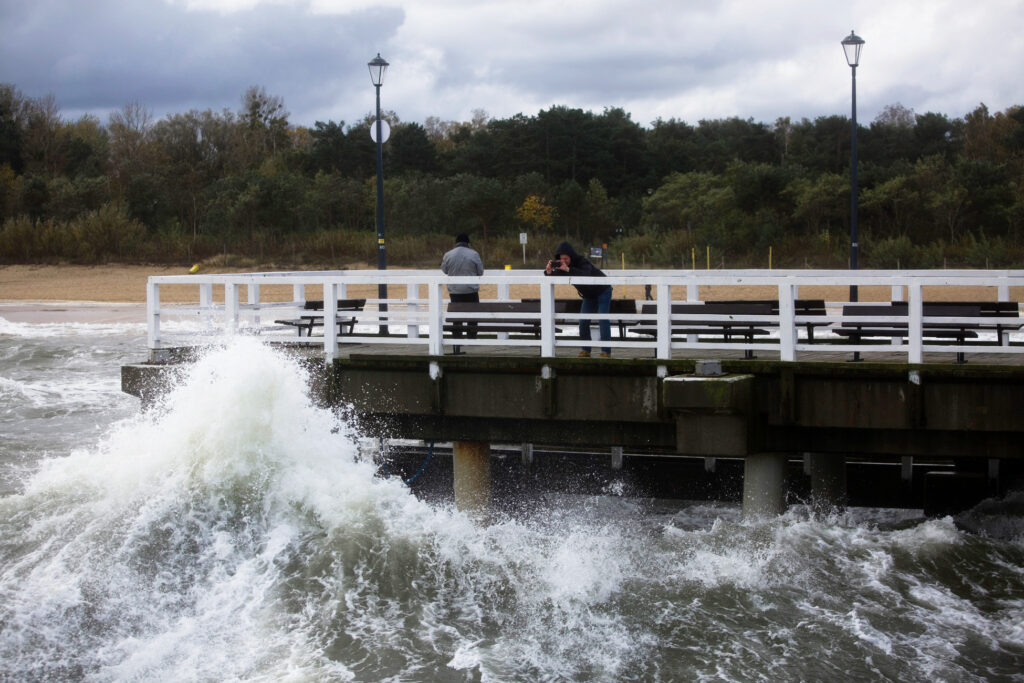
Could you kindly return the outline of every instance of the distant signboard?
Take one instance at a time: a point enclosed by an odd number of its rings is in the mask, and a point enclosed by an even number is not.
[[[589,257],[592,259],[603,259],[603,251],[601,247],[589,247]]]
[[[380,119],[381,129],[381,142],[383,143],[388,141],[390,134],[390,126],[387,121]],[[376,118],[370,126],[370,137],[375,143],[377,140],[377,133]]]

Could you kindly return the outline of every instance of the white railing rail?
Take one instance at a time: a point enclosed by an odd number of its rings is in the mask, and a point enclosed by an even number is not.
[[[535,346],[542,357],[555,357],[559,348],[588,345],[650,350],[655,358],[668,359],[678,350],[724,349],[778,352],[782,361],[796,360],[796,352],[903,352],[909,363],[921,363],[925,352],[1022,353],[1024,346],[1009,345],[1006,332],[987,345],[938,343],[924,335],[925,323],[962,324],[993,323],[993,318],[935,318],[922,315],[926,289],[930,300],[962,301],[968,298],[1007,302],[1024,297],[1024,270],[825,271],[795,270],[674,271],[662,270],[609,270],[606,278],[546,277],[537,272],[489,270],[481,277],[448,277],[437,271],[365,271],[277,272],[149,277],[147,288],[147,339],[150,350],[199,343],[212,334],[258,334],[270,340],[321,345],[326,358],[336,358],[349,344],[422,345],[430,355],[443,355],[445,346]],[[511,301],[529,297],[541,301],[539,314],[476,314],[476,319],[521,317],[540,321],[539,339],[507,336],[453,339],[444,335],[447,284],[476,283],[496,292],[495,301]],[[700,320],[727,319],[749,321],[772,329],[771,338],[748,343],[691,335],[673,338],[669,330],[697,317],[670,313],[672,303],[703,301],[712,287],[716,298],[752,299],[748,294],[729,296],[730,288],[758,287],[780,303],[778,315],[722,316],[700,314]],[[811,341],[802,325],[809,322],[837,324],[864,320],[840,314],[851,285],[859,286],[863,302],[865,287],[883,287],[885,301],[907,301],[908,316],[871,319],[909,324],[906,343],[885,345],[846,343],[829,335],[824,325]],[[612,284],[615,298],[622,298],[622,287],[649,287],[657,313],[568,314],[555,312],[555,298],[576,297],[572,284]],[[373,291],[382,283],[390,287],[386,314],[379,311],[380,298],[368,297],[352,334],[338,335],[337,325],[322,325],[323,335],[297,338],[295,329],[274,321],[306,314],[335,320],[337,300],[350,298],[350,290]],[[595,325],[603,316],[612,321],[653,322],[657,335],[615,335],[610,342],[599,342],[595,329],[592,342],[582,342],[575,333],[579,319],[590,319]],[[816,288],[827,288],[832,297],[824,297],[829,314],[824,316],[797,316],[795,301]],[[303,311],[308,287],[323,291],[324,311]],[[290,300],[262,300],[261,288],[290,286]],[[163,304],[160,293],[172,288],[174,300],[188,303]],[[197,320],[200,324],[168,327],[167,321]],[[383,323],[390,334],[379,334]],[[964,287],[974,289],[967,298]]]

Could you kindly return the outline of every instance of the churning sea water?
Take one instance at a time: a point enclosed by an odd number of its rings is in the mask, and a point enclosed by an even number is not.
[[[472,520],[449,505],[425,502],[398,479],[381,477],[342,418],[309,403],[300,366],[250,338],[227,341],[185,371],[163,403],[145,412],[119,389],[119,367],[145,356],[142,325],[24,325],[0,320],[0,679],[15,681],[540,681],[975,681],[1024,680],[1024,497],[990,501],[957,518],[926,520],[914,511],[858,509],[820,520],[798,506],[779,518],[743,521],[736,506],[630,499],[613,496],[541,496],[532,510]]]

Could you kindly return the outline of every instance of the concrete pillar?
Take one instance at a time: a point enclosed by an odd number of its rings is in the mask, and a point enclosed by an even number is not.
[[[785,475],[787,458],[784,454],[770,453],[748,455],[745,459],[744,478],[743,517],[776,515],[784,513],[786,507],[786,498]]]
[[[832,509],[846,507],[847,501],[846,458],[840,455],[810,454],[810,470],[812,506],[816,512],[825,512]]]
[[[524,443],[521,444],[521,463],[524,468],[528,469],[532,467],[534,459],[534,445],[531,443]]]
[[[988,482],[990,494],[994,496],[998,496],[1000,492],[1000,459],[996,458],[988,458]]]
[[[456,441],[453,445],[453,480],[456,509],[467,512],[485,512],[490,508],[491,486],[490,463],[490,446],[488,442]]]
[[[662,404],[675,415],[677,430],[676,452],[680,454],[708,457],[743,457],[756,448],[752,421],[754,416],[753,399],[754,375],[719,375],[695,374],[668,377],[662,383]],[[716,366],[708,361],[697,361],[702,372],[707,373]]]
[[[611,470],[621,470],[623,466],[624,450],[622,446],[616,446],[611,448]]]

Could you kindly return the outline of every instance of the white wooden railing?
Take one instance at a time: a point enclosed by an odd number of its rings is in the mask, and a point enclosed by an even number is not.
[[[348,344],[412,345],[424,347],[429,355],[443,355],[445,345],[478,346],[533,346],[542,357],[554,357],[559,348],[587,345],[650,350],[655,358],[670,359],[674,351],[695,352],[704,349],[775,351],[783,361],[796,360],[796,352],[905,353],[908,363],[922,363],[924,352],[1023,353],[1024,348],[992,338],[990,345],[933,343],[922,335],[924,322],[991,322],[991,319],[927,318],[922,309],[926,287],[929,300],[965,300],[964,287],[975,288],[973,297],[997,302],[1024,298],[1024,270],[847,271],[779,270],[692,271],[640,270],[607,271],[606,278],[545,277],[538,272],[489,270],[481,277],[446,277],[438,271],[361,271],[283,272],[166,276],[149,277],[147,288],[148,347],[155,350],[173,346],[194,345],[218,334],[257,334],[268,340],[319,344],[328,358],[337,358]],[[778,316],[736,316],[732,319],[759,322],[775,330],[771,338],[750,343],[727,342],[696,335],[671,338],[671,303],[700,301],[704,287],[716,287],[715,299],[750,297],[729,295],[729,288],[761,287],[780,303]],[[454,340],[443,337],[447,284],[476,283],[496,293],[495,300],[540,299],[541,338],[488,338]],[[609,314],[609,320],[655,321],[659,333],[655,338],[629,334],[604,342],[582,342],[576,333],[577,321],[584,317],[596,322],[602,315],[557,313],[557,329],[554,299],[576,296],[570,284],[612,284],[616,298],[622,298],[622,286],[640,287],[650,284],[657,315]],[[906,343],[887,345],[850,344],[819,329],[812,344],[806,337],[800,322],[828,322],[834,325],[853,320],[840,315],[851,285],[857,285],[865,302],[865,287],[883,287],[885,301],[908,301],[908,335]],[[325,320],[335,319],[337,299],[360,296],[352,290],[373,291],[382,283],[390,286],[386,315],[379,311],[380,299],[368,297],[353,334],[338,336],[336,324],[322,326],[323,336],[297,339],[295,329],[273,321],[300,316],[309,286],[317,289],[311,299],[323,298]],[[828,316],[808,318],[795,315],[795,299],[812,297],[810,290],[826,286]],[[261,286],[290,285],[292,297],[287,301],[262,301]],[[175,301],[188,303],[163,304],[161,294],[173,288]],[[381,320],[385,315],[388,334],[381,334]]]

